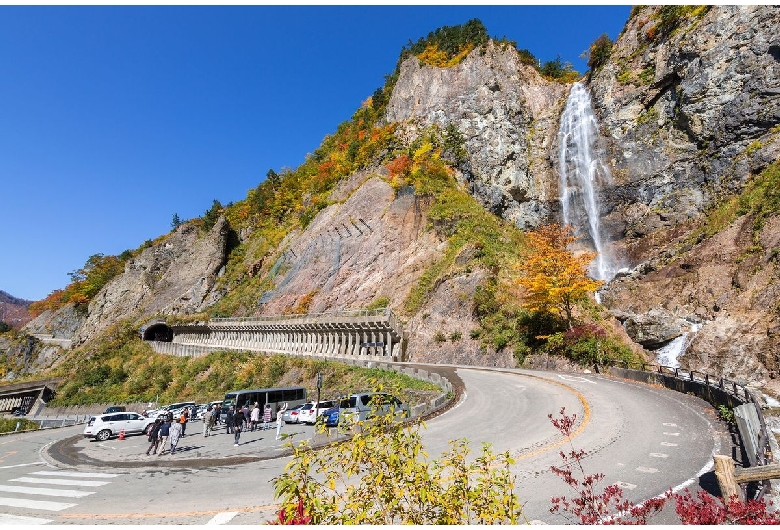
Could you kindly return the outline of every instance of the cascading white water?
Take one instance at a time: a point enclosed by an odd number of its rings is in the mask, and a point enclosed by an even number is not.
[[[584,86],[578,82],[572,86],[561,120],[558,136],[559,142],[559,178],[560,198],[564,224],[571,224],[578,236],[587,236],[592,242],[594,250],[598,253],[591,266],[590,274],[593,278],[607,281],[613,278],[617,270],[617,265],[609,255],[600,225],[600,206],[598,194],[598,188],[611,181],[611,174],[607,166],[603,161],[604,157],[598,146],[599,142],[598,124],[592,109],[590,97]]]
[[[656,360],[659,364],[673,368],[680,368],[679,358],[686,352],[688,346],[692,340],[695,333],[700,330],[702,324],[691,324],[689,330],[678,337],[674,339],[664,346],[655,351],[655,356]]]

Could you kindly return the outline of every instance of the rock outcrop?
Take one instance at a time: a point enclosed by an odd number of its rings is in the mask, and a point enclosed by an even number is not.
[[[714,6],[699,18],[681,19],[675,29],[661,32],[654,17],[661,6],[636,9],[613,48],[610,60],[589,79],[588,85],[611,160],[614,188],[602,191],[608,215],[604,221],[610,232],[609,240],[620,240],[632,264],[644,261],[647,257],[639,240],[653,231],[674,226],[698,216],[724,195],[739,190],[749,177],[764,168],[780,155],[780,76],[780,10],[773,6]]]
[[[127,262],[124,273],[110,281],[89,304],[87,317],[73,337],[74,345],[87,341],[114,323],[127,318],[141,319],[151,315],[182,315],[194,313],[203,310],[214,301],[209,298],[219,272],[226,262],[226,251],[229,227],[225,219],[221,217],[207,234],[202,234],[194,224],[183,224],[160,242],[145,249],[137,256]]]
[[[458,65],[450,68],[438,68],[424,64],[414,56],[402,62],[399,77],[388,105],[386,121],[402,123],[402,135],[412,138],[431,125],[436,125],[443,130],[452,123],[464,137],[469,160],[463,169],[472,193],[487,209],[522,228],[536,227],[549,219],[558,208],[557,175],[551,165],[549,151],[557,134],[558,118],[568,90],[566,85],[544,80],[533,67],[523,63],[517,50],[491,42],[484,49],[474,51]]]

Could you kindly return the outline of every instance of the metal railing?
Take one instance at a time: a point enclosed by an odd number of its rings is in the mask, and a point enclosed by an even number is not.
[[[752,404],[755,408],[760,426],[757,438],[755,461],[757,466],[765,466],[773,463],[773,453],[770,443],[770,436],[761,407],[760,402],[756,395],[748,389],[746,383],[725,378],[712,376],[706,373],[693,370],[687,370],[676,367],[671,367],[654,363],[638,363],[622,361],[617,361],[612,365],[629,369],[638,369],[644,372],[657,373],[664,376],[671,376],[678,380],[693,383],[718,390],[732,397],[743,404]],[[770,488],[769,480],[765,480],[757,494],[756,499],[761,499]],[[711,403],[715,405],[727,405],[727,403]],[[748,433],[740,433],[741,436],[748,436]],[[753,460],[752,455],[748,455],[749,460]],[[743,439],[743,448],[747,446]]]

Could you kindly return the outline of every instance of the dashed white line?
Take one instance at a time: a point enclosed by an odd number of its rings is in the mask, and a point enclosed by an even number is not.
[[[205,525],[221,525],[225,524],[234,518],[239,512],[222,512],[217,514],[210,520]]]
[[[636,489],[637,485],[629,483],[619,481],[614,484],[625,490],[631,490]]]
[[[673,423],[663,423],[662,425],[669,427],[677,427],[677,424]]]
[[[678,436],[681,434],[678,432],[663,432],[664,435],[671,436]]]
[[[650,453],[649,456],[656,458],[668,458],[668,454],[660,453]]]
[[[661,442],[660,445],[662,446],[673,447],[677,447],[678,445],[677,443],[665,442]]]
[[[644,473],[657,473],[659,470],[655,468],[637,467],[636,470],[637,471]]]

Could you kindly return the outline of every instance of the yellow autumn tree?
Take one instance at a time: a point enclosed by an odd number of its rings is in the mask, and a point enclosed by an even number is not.
[[[569,328],[573,327],[572,312],[575,304],[587,297],[588,293],[595,292],[604,282],[590,278],[587,273],[588,266],[595,256],[596,252],[584,252],[576,255],[568,249],[577,240],[570,225],[549,224],[527,234],[528,246],[524,258],[518,265],[520,275],[516,283],[525,291],[524,307],[533,312],[548,312],[564,318]]]

